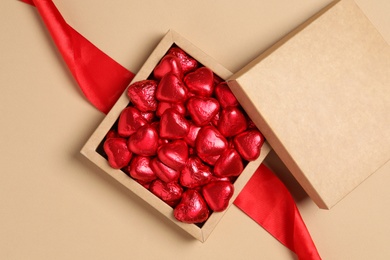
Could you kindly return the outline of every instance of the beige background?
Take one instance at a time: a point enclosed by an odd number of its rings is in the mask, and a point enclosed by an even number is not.
[[[0,141],[0,259],[271,259],[294,259],[294,255],[233,205],[204,245],[200,243],[168,222],[140,200],[103,174],[99,169],[78,153],[80,149],[104,116],[85,101],[51,41],[35,9],[16,0],[0,1],[0,80],[1,84],[0,101],[1,124]],[[96,1],[56,0],[56,4],[69,24],[127,68],[136,72],[165,32],[171,27],[234,72],[250,61],[274,42],[331,1],[290,0],[265,1],[245,0],[228,3],[224,1],[132,1],[126,0]],[[319,210],[301,189],[273,153],[268,161],[284,180],[296,199],[299,208],[323,259],[390,259],[389,239],[390,163],[385,165],[330,211]],[[357,0],[357,2],[383,35],[390,43],[390,2],[386,0]]]

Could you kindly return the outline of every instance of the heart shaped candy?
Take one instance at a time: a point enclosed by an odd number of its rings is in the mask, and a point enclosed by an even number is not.
[[[153,127],[156,131],[158,134],[159,128],[159,121],[154,121],[150,123],[150,126]]]
[[[210,169],[207,165],[203,164],[201,160],[197,157],[194,156],[189,158],[184,168],[182,169],[180,177],[180,184],[185,187],[189,188],[193,188],[202,186],[209,182],[212,178],[212,174]]]
[[[190,91],[197,95],[204,96],[211,96],[214,90],[214,85],[213,83],[214,79],[214,75],[212,71],[208,68],[206,67],[202,67],[200,68],[199,68],[193,72],[189,73],[184,77],[184,81],[186,85]]]
[[[214,166],[217,160],[219,159],[220,155],[212,155],[202,154],[198,154],[199,158],[203,159],[201,160],[208,164]]]
[[[105,137],[106,139],[106,140],[110,138],[120,137],[118,133],[114,130],[109,130]]]
[[[111,167],[116,169],[120,169],[126,166],[127,166],[131,159],[132,155],[131,151],[128,149],[127,140],[123,138],[112,137],[112,138],[107,139],[104,143],[103,148],[108,158],[108,162]]]
[[[215,95],[220,104],[222,108],[225,108],[229,106],[238,106],[238,101],[230,89],[226,82],[222,82],[215,87]]]
[[[182,195],[183,191],[182,187],[176,182],[172,182],[166,183],[158,179],[151,183],[149,190],[154,194],[165,202],[172,207],[176,206],[180,200]]]
[[[156,117],[156,113],[153,111],[151,112],[141,112],[141,116],[149,123],[152,123]]]
[[[124,137],[128,137],[134,133],[136,132],[136,130],[147,123],[146,119],[143,117],[141,113],[137,108],[133,107],[127,107],[121,112],[118,123],[118,134]]]
[[[136,181],[146,189],[149,190],[150,184],[152,183],[143,183],[136,180]]]
[[[211,159],[214,163],[223,152],[227,149],[228,143],[225,137],[213,126],[207,125],[200,129],[196,140],[195,147],[197,153],[200,158],[208,163],[211,163],[207,160]]]
[[[191,189],[184,192],[181,200],[174,210],[174,217],[181,222],[193,224],[194,223],[201,223],[207,220],[209,216],[210,212],[205,201],[199,192]]]
[[[150,165],[153,171],[154,171],[158,178],[167,183],[170,182],[174,182],[178,181],[180,174],[180,172],[173,169],[163,163],[156,157],[152,159]]]
[[[189,126],[190,126],[189,122],[185,119],[183,115],[178,112],[175,109],[171,108],[165,111],[162,115],[160,119],[159,130],[160,135],[162,138],[175,139],[180,139],[186,136],[189,130]]]
[[[128,146],[130,150],[131,151],[136,154],[144,156],[151,156],[156,154],[158,146],[158,142],[159,138],[158,134],[154,126],[149,125],[145,125],[141,127],[128,139]]]
[[[155,97],[155,93],[157,88],[157,82],[153,80],[144,80],[133,83],[129,86],[127,90],[127,95],[130,100],[134,105],[136,107],[141,111],[144,112],[151,111],[155,111],[157,107],[157,101]]]
[[[218,123],[218,130],[226,137],[231,137],[236,135],[246,130],[247,126],[247,121],[245,116],[243,112],[237,107],[233,106],[229,106],[222,110],[220,115],[220,119]]]
[[[217,75],[215,74],[214,73],[214,77],[213,84],[215,89],[215,86],[219,85],[221,83],[225,81]]]
[[[216,127],[218,127],[218,125],[220,118],[221,111],[219,111],[214,117],[211,121],[211,124]]]
[[[216,176],[220,177],[224,177],[237,176],[241,174],[244,168],[241,156],[239,154],[235,149],[230,148],[230,149],[225,150],[216,162],[214,166],[214,168],[213,172]]]
[[[174,56],[175,55],[168,54],[167,56],[166,54],[155,68],[153,72],[155,78],[157,79],[161,79],[168,73],[172,73],[178,75],[181,79],[183,74],[181,66],[179,59]]]
[[[205,185],[202,189],[202,193],[204,197],[205,200],[210,208],[214,211],[219,212],[224,210],[228,207],[229,203],[230,200],[234,193],[234,187],[231,182],[227,181],[215,181]]]
[[[176,170],[180,171],[186,164],[189,155],[187,143],[183,140],[178,139],[160,146],[157,151],[157,155],[161,162],[162,162],[166,165]]]
[[[162,117],[161,116],[167,109],[172,108],[179,112],[180,114],[185,115],[186,113],[186,109],[183,103],[176,103],[166,102],[160,101],[162,102],[159,102],[157,107],[156,114],[158,117]]]
[[[156,96],[157,100],[161,101],[172,102],[184,102],[187,98],[187,89],[186,87],[180,78],[175,74],[171,73],[167,73],[160,81],[157,87],[156,94]]]
[[[181,49],[176,47],[172,47],[168,52],[168,54],[171,54],[178,58],[178,59],[180,63],[184,74],[185,74],[197,68],[198,64],[198,62],[182,50]]]
[[[206,125],[218,114],[220,106],[217,100],[213,98],[205,97],[200,97],[194,96],[189,99],[186,106],[189,114],[194,123],[199,126],[203,126]]]
[[[235,181],[236,177],[218,177],[214,175],[213,175],[210,181],[210,182],[219,181],[228,181],[232,183],[234,183],[234,179]]]
[[[248,125],[248,129],[257,129],[257,127],[253,121],[249,118],[247,118]]]
[[[150,157],[142,156],[135,156],[131,161],[130,165],[128,166],[126,170],[132,178],[136,179],[137,180],[141,183],[148,183],[156,179],[157,177],[153,170],[151,169],[150,164]]]
[[[190,124],[189,130],[187,134],[184,138],[184,139],[189,146],[193,147],[195,146],[195,142],[199,131],[201,128],[201,127],[194,125],[191,121]]]
[[[235,136],[233,140],[234,145],[237,150],[243,159],[250,161],[257,159],[260,154],[261,148],[264,142],[264,138],[262,134],[256,129],[250,129]]]

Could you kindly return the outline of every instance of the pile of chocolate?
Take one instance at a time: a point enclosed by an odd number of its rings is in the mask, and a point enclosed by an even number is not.
[[[155,68],[152,75],[147,79],[133,83],[128,87],[127,92],[130,103],[121,113],[116,126],[106,136],[103,147],[111,167],[122,170],[172,207],[176,219],[186,223],[201,223],[207,220],[212,211],[222,211],[226,209],[234,192],[233,181],[240,175],[248,161],[255,160],[259,155],[264,138],[242,109],[227,84],[208,68],[202,65],[178,47],[173,46]]]

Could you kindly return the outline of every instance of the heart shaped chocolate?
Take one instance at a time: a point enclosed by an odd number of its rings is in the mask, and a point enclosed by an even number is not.
[[[141,112],[136,108],[131,106],[126,108],[121,112],[118,122],[118,134],[124,137],[128,137],[134,133],[136,132],[136,130],[147,123],[146,119],[142,116]]]
[[[231,106],[237,106],[239,105],[238,101],[230,89],[226,82],[222,82],[216,86],[214,91],[215,93],[215,95],[220,104],[222,108],[225,108]]]
[[[160,137],[164,138],[173,139],[180,139],[186,136],[189,130],[189,126],[190,126],[189,122],[184,118],[184,116],[172,108],[165,110],[160,119],[159,129]]]
[[[216,162],[219,158],[220,157],[219,153],[218,155],[212,155],[202,154],[198,154],[198,157],[202,159],[202,161],[203,161],[208,164],[214,166]]]
[[[204,197],[204,198],[211,210],[218,212],[225,210],[229,205],[229,202],[234,193],[234,187],[231,182],[227,181],[215,181],[205,185],[202,189],[202,193]]]
[[[212,174],[210,168],[201,161],[198,157],[193,156],[188,159],[188,160],[184,168],[182,169],[180,177],[180,184],[185,187],[189,188],[193,188],[202,186],[209,182],[212,178]]]
[[[195,145],[195,148],[198,155],[202,160],[213,165],[222,153],[227,149],[228,143],[225,137],[213,126],[207,125],[199,130]]]
[[[215,86],[219,85],[221,83],[225,81],[217,75],[215,74],[214,73],[214,77],[213,84],[215,89]]]
[[[237,177],[218,177],[214,175],[213,175],[210,181],[210,182],[219,181],[228,181],[232,183],[233,183],[236,178]]]
[[[244,168],[241,156],[239,154],[235,149],[230,148],[230,149],[225,150],[216,162],[214,166],[214,168],[213,172],[216,176],[220,177],[224,177],[237,176],[241,174]]]
[[[179,178],[180,174],[180,172],[173,169],[163,163],[156,157],[152,159],[150,165],[153,171],[154,171],[158,178],[167,183],[170,182],[177,182]]]
[[[110,138],[120,137],[118,133],[114,130],[109,130],[105,137],[106,140]]]
[[[187,143],[183,140],[179,139],[160,146],[157,151],[157,155],[161,162],[175,170],[179,171],[185,166],[189,156]]]
[[[201,223],[207,220],[209,216],[210,212],[205,201],[199,192],[191,189],[184,192],[181,200],[174,210],[174,217],[181,222],[193,224],[194,223]]]
[[[135,156],[131,161],[130,165],[128,166],[126,170],[129,174],[131,177],[135,179],[141,183],[148,183],[156,179],[157,177],[153,170],[151,169],[150,164],[150,157],[142,156]]]
[[[153,127],[156,131],[158,134],[159,128],[159,121],[154,121],[150,123],[150,126]]]
[[[158,179],[151,183],[149,190],[154,194],[165,202],[172,207],[176,206],[180,200],[182,196],[183,190],[181,186],[176,182],[172,182],[166,183]]]
[[[153,110],[153,112],[141,112],[141,116],[149,123],[151,123],[155,120],[156,116],[156,114]]]
[[[136,107],[141,111],[144,112],[151,111],[155,111],[157,108],[157,101],[155,97],[155,93],[157,88],[157,82],[153,80],[143,80],[131,84],[128,88],[127,91],[127,95],[130,100],[134,105]]]
[[[177,58],[173,55],[165,55],[159,63],[155,68],[153,72],[154,77],[157,79],[162,79],[167,73],[171,73],[175,74],[179,76],[179,78],[182,78],[183,74],[180,62],[178,58]]]
[[[198,62],[182,50],[181,49],[176,47],[172,47],[168,52],[168,54],[170,54],[174,55],[178,59],[180,63],[184,74],[186,74],[191,71],[197,68],[198,64]]]
[[[254,129],[250,129],[235,136],[233,140],[234,145],[237,150],[243,159],[250,161],[257,159],[260,154],[261,150],[261,148],[264,142],[264,138],[263,136],[258,130]]]
[[[257,129],[257,127],[253,121],[248,117],[247,119],[248,125],[248,129]]]
[[[187,98],[187,89],[183,82],[182,81],[177,75],[172,73],[168,73],[161,79],[157,87],[156,94],[156,96],[157,100],[161,101],[172,102],[184,102]]]
[[[231,137],[236,135],[246,130],[247,126],[247,122],[246,117],[244,114],[238,107],[234,106],[229,106],[222,110],[220,114],[220,119],[218,123],[218,129],[222,135],[223,134],[226,137]]]
[[[103,148],[108,158],[108,162],[111,167],[116,169],[120,169],[126,166],[127,166],[131,159],[132,155],[131,151],[128,149],[127,140],[123,138],[112,137],[107,139],[106,140],[103,145]]]
[[[218,127],[218,125],[220,118],[221,111],[219,111],[214,117],[211,121],[211,124],[216,127]]]
[[[128,146],[130,150],[131,151],[136,154],[144,156],[151,156],[156,154],[158,146],[158,142],[159,138],[158,134],[154,126],[149,125],[145,125],[141,127],[128,139]]]
[[[206,125],[218,114],[220,106],[217,100],[213,98],[205,97],[198,97],[194,96],[189,99],[186,106],[189,114],[194,123],[199,126],[203,126]]]
[[[201,128],[202,127],[197,126],[190,122],[189,132],[187,134],[184,138],[184,139],[187,143],[189,146],[194,147],[195,145],[195,143],[198,133]]]
[[[184,77],[184,81],[186,85],[190,91],[191,92],[197,95],[204,96],[211,96],[214,90],[214,75],[212,71],[208,68],[206,67],[202,67],[200,68],[199,68],[193,72],[189,73]]]
[[[186,109],[183,103],[179,103],[163,102],[159,102],[157,107],[156,114],[158,117],[162,117],[161,116],[167,109],[172,108],[174,109],[181,114],[184,115],[186,114]]]

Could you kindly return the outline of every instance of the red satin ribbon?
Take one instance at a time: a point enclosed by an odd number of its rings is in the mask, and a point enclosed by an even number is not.
[[[99,49],[80,34],[69,25],[65,21],[51,0],[23,0],[23,2],[33,5],[35,5],[44,22],[69,69],[80,87],[86,98],[97,108],[104,113],[108,113],[111,108],[128,85],[135,75],[122,66]]]
[[[134,75],[101,51],[66,23],[51,0],[21,0],[24,2],[36,6],[53,39],[65,61],[87,99],[102,112],[107,113],[132,79]],[[247,184],[234,203],[238,207],[283,244],[298,255],[298,259],[321,259],[292,197],[284,185],[265,165],[261,165]]]
[[[263,163],[256,171],[239,195],[235,201],[234,204],[260,225],[284,245],[297,254],[300,259],[321,259],[308,231],[292,197],[288,190],[276,175],[268,168]]]

